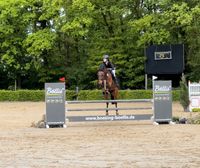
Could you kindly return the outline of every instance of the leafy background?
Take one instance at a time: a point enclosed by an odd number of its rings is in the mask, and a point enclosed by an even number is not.
[[[103,0],[5,0],[0,0],[0,89],[13,89],[16,82],[17,88],[30,89],[40,89],[44,87],[44,82],[57,82],[60,77],[65,76],[67,89],[75,89],[76,85],[81,89],[92,89],[96,88],[96,74],[98,67],[102,60],[102,55],[106,53],[110,55],[112,61],[116,67],[116,71],[122,89],[144,89],[144,65],[145,61],[144,50],[147,46],[154,44],[184,44],[185,48],[185,63],[186,67],[185,72],[187,80],[198,81],[200,78],[200,71],[199,67],[200,61],[200,2],[196,0]]]

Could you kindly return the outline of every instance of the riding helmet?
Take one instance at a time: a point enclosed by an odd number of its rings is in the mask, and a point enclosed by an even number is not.
[[[103,59],[109,59],[109,54],[108,56],[107,54],[103,56]]]

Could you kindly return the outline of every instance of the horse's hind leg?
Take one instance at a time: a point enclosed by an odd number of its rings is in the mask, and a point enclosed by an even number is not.
[[[106,115],[109,115],[108,111],[108,107],[109,103],[107,101],[106,106],[107,109],[106,110]]]
[[[111,96],[112,101],[113,100],[117,100],[117,95],[116,97],[117,93],[116,91],[112,93]],[[115,104],[116,111],[116,115],[119,115],[117,107],[117,102],[112,102],[112,104]]]
[[[117,101],[115,104],[116,111],[116,115],[119,115],[117,107]]]

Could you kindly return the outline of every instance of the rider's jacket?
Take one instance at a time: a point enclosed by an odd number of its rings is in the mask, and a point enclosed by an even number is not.
[[[107,65],[103,62],[100,66],[99,69],[99,70],[103,70],[104,68],[108,68],[112,70],[116,69],[115,68],[113,64],[109,61]]]

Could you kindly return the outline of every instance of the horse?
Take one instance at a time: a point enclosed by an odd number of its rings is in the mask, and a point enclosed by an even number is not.
[[[110,95],[111,100],[116,100],[118,97],[118,92],[119,88],[118,87],[113,79],[112,75],[109,69],[105,68],[103,70],[99,70],[97,74],[98,78],[98,84],[102,89],[105,101],[106,100],[108,100]],[[116,111],[116,115],[119,115],[117,107],[117,102],[112,102],[112,104],[115,104]],[[109,102],[106,102],[106,107],[107,107],[106,111],[106,115],[110,115],[108,113],[108,108]]]

